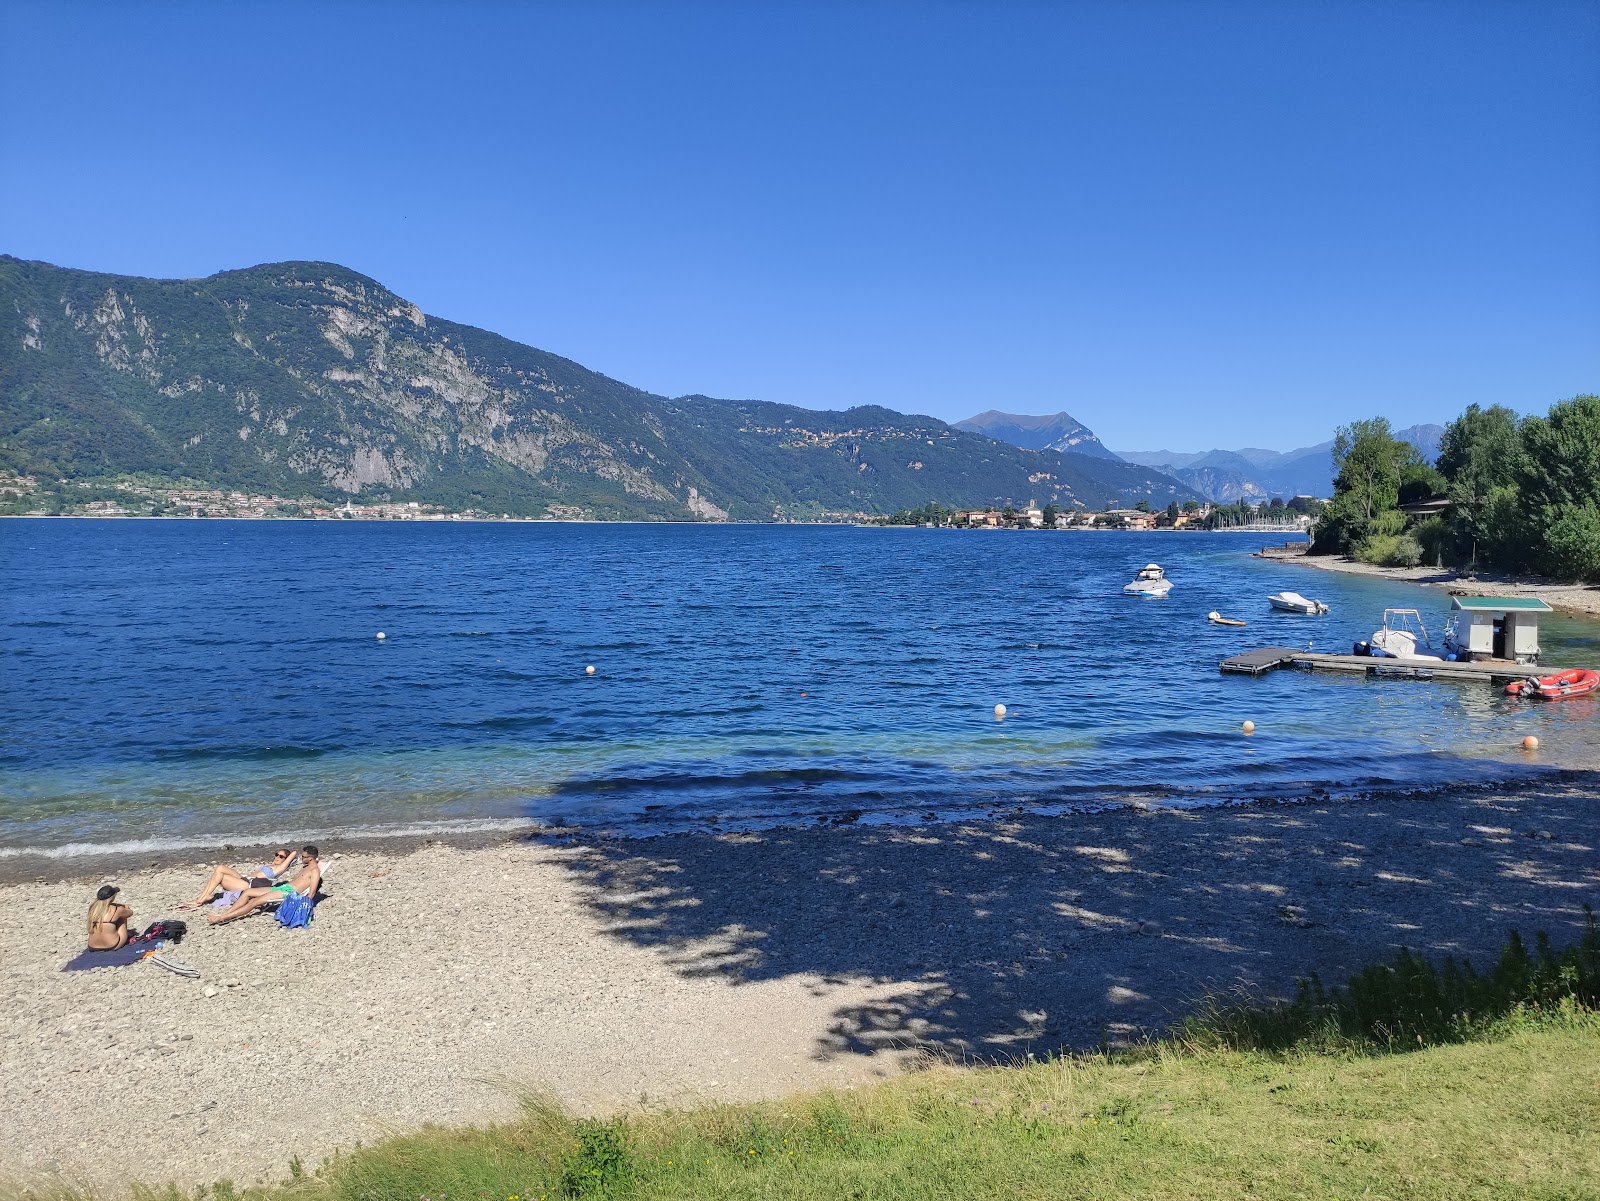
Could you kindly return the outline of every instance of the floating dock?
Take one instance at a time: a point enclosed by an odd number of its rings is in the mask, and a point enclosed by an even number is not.
[[[1276,669],[1290,667],[1311,671],[1333,671],[1347,674],[1398,678],[1472,681],[1490,684],[1551,674],[1562,669],[1497,660],[1442,662],[1397,659],[1388,657],[1327,654],[1285,647],[1268,647],[1236,655],[1222,661],[1219,665],[1221,672],[1257,676]]]

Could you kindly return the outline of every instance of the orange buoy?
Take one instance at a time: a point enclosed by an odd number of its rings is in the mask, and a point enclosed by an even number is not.
[[[1531,751],[1537,750],[1539,746],[1539,740],[1536,736],[1530,735],[1524,738],[1522,742],[1522,746],[1524,750]]]

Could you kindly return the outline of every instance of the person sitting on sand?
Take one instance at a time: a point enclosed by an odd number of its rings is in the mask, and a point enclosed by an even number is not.
[[[285,848],[278,848],[269,862],[257,865],[249,878],[226,864],[217,865],[195,899],[178,904],[178,910],[193,910],[210,902],[219,890],[241,893],[254,888],[272,888],[294,859],[292,852]]]
[[[213,925],[222,924],[244,916],[264,906],[278,904],[293,892],[309,898],[314,898],[321,882],[321,869],[318,860],[318,849],[313,845],[308,845],[299,852],[304,865],[291,881],[263,887],[252,887],[245,890],[234,905],[220,913],[208,916],[208,922]]]
[[[131,907],[113,900],[120,889],[107,883],[98,890],[97,897],[89,908],[87,922],[87,947],[93,951],[106,951],[120,948],[128,942],[131,932],[128,922],[133,913]]]

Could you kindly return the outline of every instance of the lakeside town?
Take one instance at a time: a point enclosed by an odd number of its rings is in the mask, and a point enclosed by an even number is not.
[[[458,510],[423,502],[331,500],[195,486],[172,486],[138,480],[94,481],[42,480],[32,476],[0,473],[0,517],[180,518],[429,521],[583,520],[586,514],[576,506],[551,505],[545,514],[535,517],[470,508]],[[857,524],[985,529],[1191,530],[1239,529],[1307,532],[1324,502],[1308,497],[1296,497],[1287,502],[1277,497],[1253,507],[1247,500],[1225,505],[1188,501],[1157,509],[1142,501],[1132,508],[1112,506],[1101,511],[1034,504],[977,509],[947,508],[936,503],[886,516],[862,511],[822,511],[805,519],[775,514],[778,523]]]

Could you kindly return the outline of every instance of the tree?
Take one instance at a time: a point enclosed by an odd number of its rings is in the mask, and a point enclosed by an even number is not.
[[[1420,461],[1420,452],[1409,444],[1394,438],[1387,419],[1380,417],[1352,423],[1337,430],[1332,455],[1336,473],[1335,498],[1343,494],[1349,496],[1366,521],[1371,522],[1380,512],[1396,507],[1403,471],[1415,461]]]
[[[1407,468],[1422,464],[1421,454],[1414,446],[1394,438],[1387,419],[1380,417],[1353,422],[1337,430],[1332,455],[1336,474],[1334,498],[1315,529],[1314,549],[1322,553],[1349,552],[1371,533],[1373,524],[1380,514],[1396,509],[1402,478]]]
[[[1144,513],[1150,513],[1152,510],[1149,501],[1141,498],[1134,506],[1135,510]]]
[[[1523,553],[1515,485],[1526,463],[1520,418],[1508,408],[1496,405],[1485,410],[1474,404],[1445,428],[1437,466],[1446,479],[1446,493],[1451,501],[1450,520],[1457,561],[1476,562],[1480,553],[1503,566],[1518,566]]]
[[[1060,513],[1059,506],[1053,502],[1046,505],[1043,510],[1043,523],[1046,528],[1052,528],[1055,526]]]
[[[1181,514],[1179,503],[1175,499],[1168,504],[1166,514],[1169,520],[1175,522]]]
[[[1191,499],[1183,503],[1182,510],[1184,514],[1192,514],[1199,511],[1201,507],[1199,502]]]
[[[1517,488],[1522,516],[1528,524],[1534,564],[1546,572],[1567,579],[1600,578],[1600,479],[1600,396],[1583,395],[1553,405],[1546,418],[1530,417],[1522,425],[1524,456],[1518,466]]]

